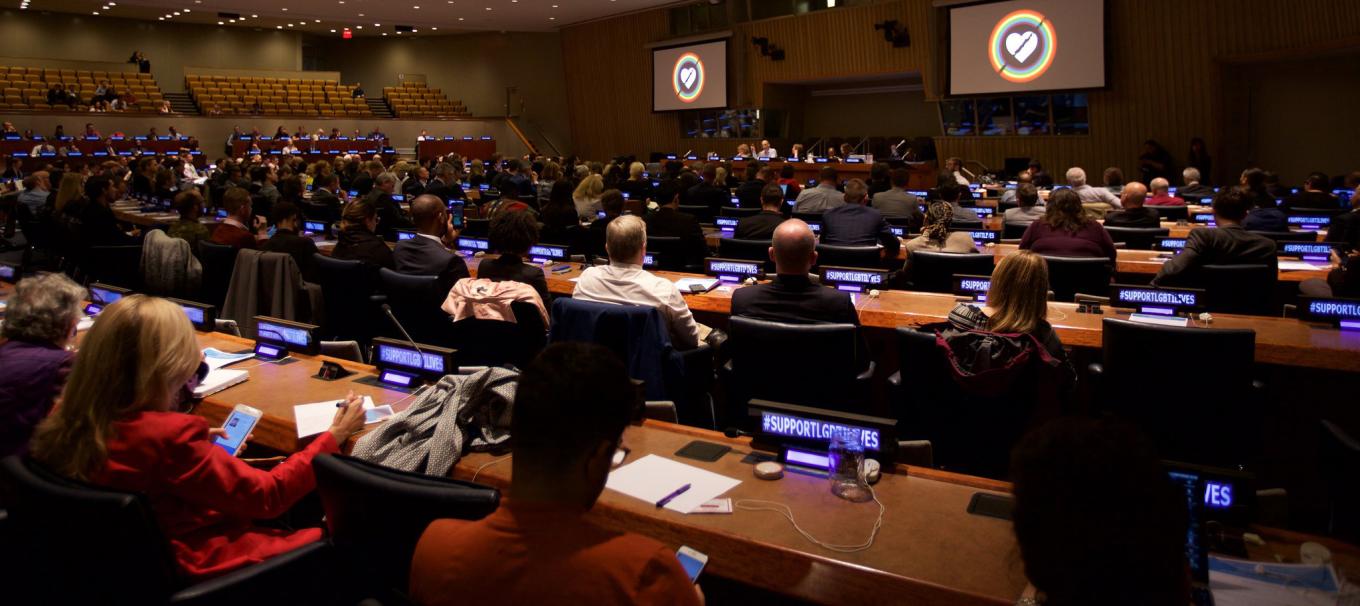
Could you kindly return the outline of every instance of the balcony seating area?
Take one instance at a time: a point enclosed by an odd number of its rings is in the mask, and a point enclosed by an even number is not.
[[[186,87],[204,115],[268,115],[322,117],[369,117],[373,114],[363,98],[353,98],[354,85],[346,85],[333,80],[209,75],[187,75]]]
[[[105,71],[34,67],[0,67],[0,111],[85,111],[89,109],[91,99],[100,83],[107,81],[111,87],[129,105],[124,111],[135,113],[156,113],[164,98],[161,90],[152,75],[133,72]],[[76,93],[77,101],[74,106],[63,104],[49,105],[47,95],[52,86],[59,83]]]
[[[383,91],[385,99],[397,118],[425,117],[467,117],[472,115],[460,101],[450,101],[438,88],[429,88],[425,83],[407,82],[398,87],[384,87]]]

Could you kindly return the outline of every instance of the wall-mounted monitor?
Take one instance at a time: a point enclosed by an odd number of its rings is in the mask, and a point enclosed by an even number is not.
[[[653,82],[653,111],[666,111],[723,108],[728,106],[727,83],[727,40],[707,42],[652,50]]]
[[[951,95],[967,95],[1100,88],[1106,86],[1105,59],[1105,0],[1012,0],[950,8],[949,13],[949,90]]]

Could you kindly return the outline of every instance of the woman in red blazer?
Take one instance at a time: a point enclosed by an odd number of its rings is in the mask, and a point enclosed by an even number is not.
[[[251,521],[281,515],[315,487],[311,461],[318,454],[338,452],[338,446],[363,426],[364,411],[352,393],[337,413],[331,428],[271,471],[258,470],[211,443],[215,432],[202,417],[177,412],[196,376],[202,356],[191,325],[179,306],[164,300],[135,294],[107,307],[84,340],[58,407],[36,430],[31,453],[58,473],[117,490],[141,493],[148,498],[183,573],[193,579],[214,576],[283,553],[320,539],[321,529],[285,530],[257,527]]]

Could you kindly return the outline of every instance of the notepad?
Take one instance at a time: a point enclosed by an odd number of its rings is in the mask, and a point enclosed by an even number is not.
[[[653,505],[685,484],[690,484],[690,489],[671,500],[663,508],[681,513],[691,513],[704,503],[725,493],[741,483],[739,480],[656,455],[649,455],[634,462],[619,468],[610,473],[605,487]]]
[[[332,425],[337,409],[337,404],[343,401],[338,399],[323,402],[294,405],[295,422],[298,437],[303,438],[322,433],[328,430]],[[390,405],[376,406],[369,395],[363,397],[363,408],[367,410],[365,424],[377,422],[387,418],[394,414]]]
[[[201,383],[194,390],[195,397],[202,398],[209,396],[246,381],[249,374],[246,370],[231,370],[220,369],[211,370]]]
[[[217,370],[234,363],[253,358],[255,354],[252,352],[248,352],[235,354],[222,351],[215,348],[210,347],[203,350],[204,360],[207,364],[210,370]]]
[[[681,293],[689,293],[693,292],[693,287],[697,286],[701,288],[704,293],[713,290],[719,283],[718,278],[681,278],[674,283]]]

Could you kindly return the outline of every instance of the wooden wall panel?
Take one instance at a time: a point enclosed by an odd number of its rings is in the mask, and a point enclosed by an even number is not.
[[[1242,125],[1226,123],[1220,116],[1224,95],[1220,81],[1220,63],[1244,56],[1266,57],[1316,46],[1351,47],[1360,28],[1360,14],[1355,0],[1107,0],[1107,89],[1090,92],[1091,136],[937,138],[940,155],[958,155],[998,167],[1007,156],[1038,157],[1053,173],[1078,164],[1095,173],[1106,166],[1119,166],[1132,175],[1143,140],[1160,140],[1177,158],[1183,158],[1190,138],[1203,135],[1216,159],[1224,156],[1222,132]],[[909,72],[925,73],[941,46],[928,27],[931,0],[899,0],[738,25],[734,28],[733,61],[742,61],[745,75],[740,97],[759,107],[765,82]],[[707,149],[693,140],[680,139],[677,116],[650,113],[650,60],[644,44],[667,37],[666,10],[656,10],[563,29],[563,44],[572,127],[578,154],[598,159],[621,153],[645,154],[653,150]],[[909,49],[892,49],[871,26],[884,18],[907,22],[913,43]],[[744,49],[752,36],[761,36],[786,49],[788,59],[776,63]],[[1242,169],[1215,164],[1220,178]]]

